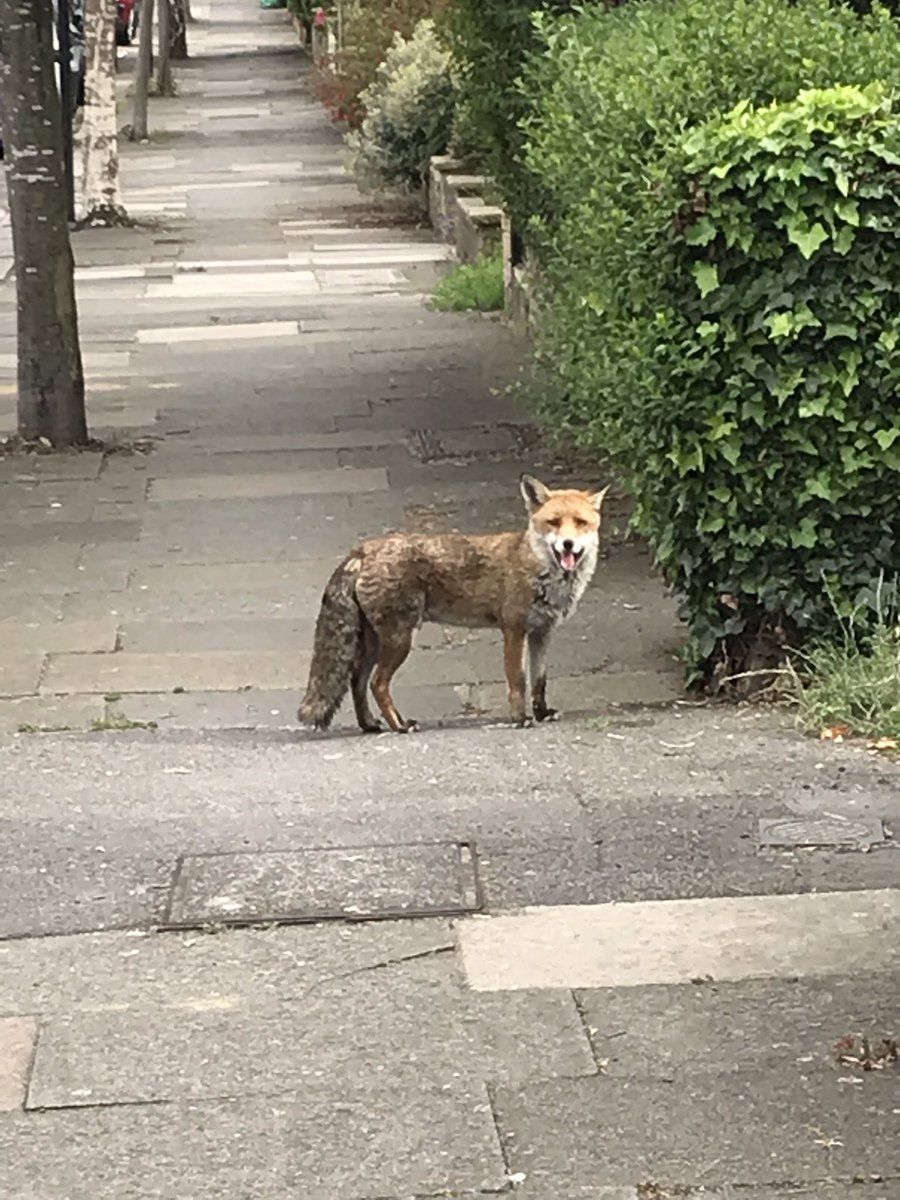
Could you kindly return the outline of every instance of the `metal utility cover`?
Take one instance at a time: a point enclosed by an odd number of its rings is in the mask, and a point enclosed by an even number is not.
[[[476,911],[483,907],[474,848],[466,843],[447,842],[376,846],[326,848],[280,852],[221,854],[187,856],[179,860],[172,896],[164,927],[197,927],[212,924],[247,925],[275,922],[316,922],[330,920],[370,920],[457,915]]]
[[[844,820],[825,816],[812,818],[792,817],[759,819],[759,842],[761,846],[787,848],[812,847],[840,847],[859,848],[881,843],[885,840],[881,822],[873,819],[852,819]]]

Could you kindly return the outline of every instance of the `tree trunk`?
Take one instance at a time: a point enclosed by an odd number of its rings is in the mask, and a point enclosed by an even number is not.
[[[20,435],[28,439],[45,438],[58,448],[87,442],[83,375],[74,287],[74,265],[69,233],[63,155],[61,108],[55,80],[51,4],[46,0],[0,0],[0,60],[4,101],[4,151],[9,162],[8,184],[17,290],[18,371],[18,426]]]
[[[85,100],[82,129],[83,159],[83,220],[94,225],[119,225],[127,222],[127,216],[121,202],[116,113],[115,75],[116,52],[115,39],[116,0],[85,0],[85,47],[86,59]]]
[[[130,136],[132,140],[143,141],[148,139],[148,105],[149,87],[152,70],[153,44],[153,0],[140,0],[139,34],[138,55],[135,73],[133,118]]]
[[[187,11],[188,0],[172,0],[171,10],[172,20],[172,34],[170,42],[172,60],[182,61],[188,59],[187,32],[187,23],[189,19]]]
[[[158,54],[156,79],[157,83],[157,93],[162,96],[174,96],[174,90],[171,67],[171,51],[172,13],[171,0],[159,0],[158,17]]]
[[[195,18],[193,15],[191,5],[191,0],[183,0],[183,6],[186,23],[190,24],[195,22]]]

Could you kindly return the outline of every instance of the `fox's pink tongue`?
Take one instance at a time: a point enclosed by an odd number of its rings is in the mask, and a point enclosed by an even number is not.
[[[570,552],[564,552],[561,556],[561,564],[564,570],[573,570],[576,565],[576,559],[574,553]]]

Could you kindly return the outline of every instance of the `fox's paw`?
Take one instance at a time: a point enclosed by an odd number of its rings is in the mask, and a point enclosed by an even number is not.
[[[377,734],[383,732],[383,727],[380,722],[374,720],[372,721],[360,726],[360,731],[364,734]]]
[[[558,710],[551,708],[544,708],[542,709],[535,709],[534,717],[537,722],[548,722],[559,721],[561,713]]]
[[[535,724],[533,717],[526,716],[518,720],[514,721],[515,728],[524,729],[532,728]]]
[[[419,728],[418,722],[413,719],[403,721],[397,732],[406,734],[409,733],[417,732]]]

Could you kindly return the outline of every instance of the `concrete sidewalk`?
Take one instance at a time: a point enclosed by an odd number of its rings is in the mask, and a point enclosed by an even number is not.
[[[130,442],[132,452],[4,459],[0,464],[0,776],[0,1198],[15,1200],[409,1200],[513,1194],[527,1200],[900,1200],[900,1077],[887,1039],[898,1037],[900,859],[892,833],[900,821],[897,768],[854,747],[801,740],[780,712],[653,705],[679,696],[678,623],[639,546],[623,538],[624,501],[612,503],[607,557],[575,620],[556,642],[552,697],[568,713],[559,725],[519,732],[506,726],[499,646],[484,635],[427,628],[397,683],[398,701],[425,724],[414,738],[334,736],[315,738],[293,727],[316,608],[329,569],[356,538],[393,527],[491,529],[520,523],[519,471],[573,478],[536,437],[522,404],[508,392],[526,351],[498,321],[430,313],[423,301],[446,256],[427,231],[396,224],[364,203],[342,173],[340,138],[324,117],[286,15],[239,0],[198,8],[190,62],[179,72],[179,97],[153,103],[154,141],[123,153],[125,203],[152,226],[77,234],[80,308],[94,432]],[[14,292],[0,286],[0,413],[13,427]]]
[[[524,523],[516,477],[525,468],[556,478],[560,465],[535,440],[524,405],[504,393],[524,361],[525,349],[497,320],[429,312],[424,301],[449,252],[426,231],[384,222],[343,174],[341,141],[314,96],[308,66],[284,14],[258,11],[215,5],[215,19],[192,28],[195,57],[179,72],[178,99],[153,101],[151,145],[123,147],[123,194],[130,214],[153,225],[134,230],[92,230],[75,234],[80,314],[93,433],[146,440],[147,453],[0,460],[0,515],[5,533],[0,566],[0,728],[88,727],[92,724],[156,721],[161,727],[293,727],[318,600],[330,570],[359,537],[398,528],[503,528]],[[594,711],[616,701],[666,701],[678,694],[679,627],[641,548],[622,540],[623,508],[610,504],[610,557],[578,617],[556,643],[554,692],[562,708]],[[398,679],[398,703],[430,721],[507,711],[497,635],[431,629]],[[0,421],[14,428],[14,283],[1,292]]]

